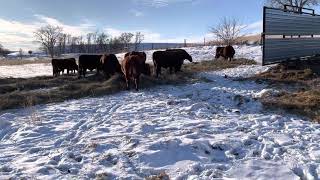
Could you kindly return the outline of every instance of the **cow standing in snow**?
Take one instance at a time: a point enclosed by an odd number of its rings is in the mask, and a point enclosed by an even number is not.
[[[99,71],[101,67],[100,60],[102,56],[103,55],[80,55],[79,60],[79,64],[78,73],[79,79],[81,76],[85,77],[87,69],[90,69],[88,70],[93,71],[95,68],[97,71],[98,72],[95,74],[99,74]]]
[[[69,71],[74,72],[77,70],[78,70],[78,64],[77,66],[75,58],[71,58],[67,59],[52,59],[51,64],[52,62],[53,72],[53,76],[55,77],[60,75],[60,72],[64,73],[64,70],[67,70],[67,74],[69,74]]]
[[[153,53],[153,60],[156,74],[157,78],[161,72],[161,68],[169,68],[170,70],[170,72],[171,74],[174,68],[175,72],[176,73],[179,71],[181,71],[181,68],[184,62],[184,60],[188,60],[191,62],[193,61],[192,58],[185,50],[181,49],[170,49],[172,50],[161,51],[157,51]]]
[[[117,58],[114,54],[105,54],[101,57],[100,62],[100,63],[102,70],[107,78],[115,74],[116,73],[122,73],[121,66]]]
[[[215,58],[217,59],[221,56],[225,58],[227,60],[232,61],[233,57],[234,59],[235,52],[234,48],[230,45],[229,45],[225,47],[217,47],[216,50],[216,54]]]
[[[130,88],[130,81],[133,80],[135,84],[135,88],[138,92],[139,86],[140,76],[142,73],[148,75],[150,75],[150,67],[149,65],[145,63],[144,57],[140,55],[131,55],[129,54],[125,56],[125,57],[121,64],[122,64],[121,68],[122,68],[123,73],[125,76],[126,84],[128,91]]]

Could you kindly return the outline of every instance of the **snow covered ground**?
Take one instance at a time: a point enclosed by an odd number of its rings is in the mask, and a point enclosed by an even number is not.
[[[9,77],[16,78],[25,78],[41,76],[52,76],[52,68],[51,64],[48,64],[43,63],[39,64],[32,64],[20,65],[0,66],[0,78],[11,78]]]
[[[139,179],[164,172],[169,175],[171,179],[210,179],[214,178],[231,179],[318,179],[320,174],[320,125],[312,123],[284,113],[265,112],[256,97],[267,91],[265,84],[258,84],[248,81],[233,81],[233,77],[247,77],[257,73],[265,71],[269,67],[255,66],[243,66],[216,72],[202,73],[198,75],[204,77],[212,81],[205,83],[198,83],[180,86],[163,86],[138,92],[124,92],[100,98],[92,98],[69,101],[62,103],[38,106],[33,109],[23,109],[8,111],[0,115],[0,179],[6,179],[10,177],[48,179],[87,179],[96,177],[110,179]]]
[[[4,66],[0,66],[0,78],[4,78],[11,77],[16,78],[42,76],[52,76],[52,69],[51,64],[29,64],[27,65]],[[195,62],[206,60],[210,60],[214,59],[215,55],[215,48],[217,47],[211,46],[207,46],[203,47],[192,47],[184,48],[193,58]],[[236,58],[242,58],[253,59],[260,63],[261,63],[262,54],[261,53],[261,46],[236,46],[235,48],[237,52],[236,54]],[[147,62],[152,64],[152,55],[155,50],[150,51],[146,51],[147,57]],[[123,59],[124,53],[120,54],[116,54],[120,61]],[[68,57],[72,57],[69,54]]]

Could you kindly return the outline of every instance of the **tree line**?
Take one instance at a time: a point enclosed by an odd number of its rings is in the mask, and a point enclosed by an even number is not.
[[[103,32],[91,32],[84,35],[78,36],[74,36],[70,34],[64,33],[63,28],[58,26],[48,25],[39,28],[34,34],[36,41],[41,44],[40,49],[45,52],[52,57],[57,56],[68,53],[103,53],[107,52],[112,53],[120,52],[129,48],[132,43],[136,51],[144,39],[144,35],[140,32],[133,33],[127,32],[122,33],[119,37],[113,37]]]

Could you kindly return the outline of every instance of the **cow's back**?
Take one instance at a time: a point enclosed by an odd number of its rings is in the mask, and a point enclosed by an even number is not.
[[[181,51],[178,51],[170,50],[168,51],[158,51],[154,52],[153,57],[155,64],[165,68],[170,67],[171,67],[182,64],[184,59],[181,56]]]
[[[79,58],[79,68],[83,68],[92,70],[95,69],[99,68],[100,60],[102,56],[103,55],[80,55]]]
[[[235,51],[233,47],[229,45],[230,46],[226,46],[223,51],[224,56],[229,58],[233,58],[235,54]]]
[[[121,66],[119,62],[117,57],[113,54],[105,54],[101,57],[100,62],[101,64],[104,72],[107,74],[111,73],[112,74],[116,72],[122,73],[121,72]]]

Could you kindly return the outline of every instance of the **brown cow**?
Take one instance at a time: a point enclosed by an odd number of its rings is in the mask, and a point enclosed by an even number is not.
[[[141,73],[148,73],[148,71],[150,76],[150,66],[144,63],[144,64],[140,62],[143,62],[143,57],[138,55],[127,55],[122,62],[122,70],[125,77],[127,89],[128,91],[130,88],[130,82],[132,79],[135,83],[135,88],[138,92],[140,77]]]
[[[144,63],[146,63],[146,53],[145,52],[141,52],[134,51],[126,53],[124,57],[126,57],[130,55],[137,55],[142,57],[141,60],[142,65]]]
[[[100,61],[101,67],[106,77],[109,77],[115,74],[116,73],[122,73],[121,66],[117,58],[114,54],[105,54],[101,57]]]
[[[229,45],[225,47],[217,47],[216,52],[216,58],[219,58],[221,56],[225,58],[227,60],[232,61],[233,57],[234,59],[235,52],[234,48],[230,45]]]

